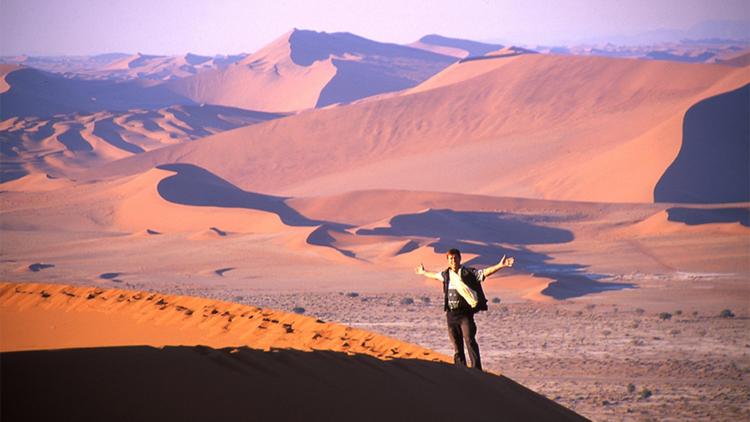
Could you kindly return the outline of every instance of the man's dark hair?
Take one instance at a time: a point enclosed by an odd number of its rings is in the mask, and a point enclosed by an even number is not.
[[[455,256],[460,258],[461,256],[460,250],[453,248],[446,253],[446,256],[451,255]]]

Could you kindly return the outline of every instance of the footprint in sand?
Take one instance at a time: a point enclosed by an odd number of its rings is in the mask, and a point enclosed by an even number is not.
[[[38,272],[42,270],[47,268],[51,268],[55,266],[54,264],[34,263],[30,265],[29,264],[28,269],[33,272]]]
[[[227,232],[223,231],[216,227],[210,227],[210,229],[220,236],[224,237],[227,236]]]
[[[218,269],[214,271],[218,276],[222,276],[223,277],[226,272],[236,269],[233,267],[226,267],[228,268],[224,268]]]

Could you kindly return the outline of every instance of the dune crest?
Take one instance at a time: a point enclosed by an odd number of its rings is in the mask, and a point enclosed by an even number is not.
[[[21,284],[0,282],[0,316],[4,328],[0,334],[0,346],[2,351],[138,345],[161,347],[168,345],[202,345],[218,348],[233,346],[242,346],[265,350],[280,348],[308,351],[315,350],[327,350],[370,355],[382,359],[409,358],[447,362],[448,357],[418,346],[354,328],[321,321],[311,317],[249,306],[194,297],[167,295],[151,292],[49,284],[25,283]]]

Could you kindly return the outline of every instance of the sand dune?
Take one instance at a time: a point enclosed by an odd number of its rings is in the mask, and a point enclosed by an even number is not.
[[[411,358],[446,362],[447,357],[417,346],[349,327],[317,320],[311,317],[260,308],[193,297],[173,296],[150,292],[68,286],[57,284],[27,284],[1,283],[0,288],[0,310],[4,329],[0,335],[2,351],[38,350],[68,348],[143,345],[158,347],[169,345],[202,345],[217,348],[242,346],[264,350],[283,348],[307,351],[323,350],[363,354],[385,359],[398,358]]]
[[[278,112],[288,112],[348,102],[372,95],[409,88],[435,74],[454,60],[450,57],[402,46],[379,43],[347,33],[322,33],[296,29],[283,35],[262,49],[224,70],[209,71],[167,84],[172,90],[197,102],[225,105],[255,110]]]
[[[586,420],[504,377],[464,370],[445,364],[447,357],[420,347],[350,327],[325,322],[308,317],[259,308],[197,298],[164,295],[155,293],[55,285],[3,283],[0,287],[0,317],[5,328],[0,335],[2,351],[3,419],[14,420],[22,415],[48,416],[62,410],[54,397],[79,398],[89,403],[79,411],[64,410],[66,415],[83,420],[106,418],[116,420],[146,417],[211,417],[266,416],[276,419],[324,414],[327,420],[379,420],[383,417],[467,415],[467,408],[438,409],[432,406],[436,398],[466,394],[462,401],[471,404],[468,415],[504,414],[514,418],[532,418],[536,420]],[[130,405],[124,406],[114,398],[127,391]],[[105,387],[98,381],[103,370],[113,379]],[[446,386],[464,385],[469,394],[446,390]],[[35,403],[30,409],[25,404],[33,387]],[[169,380],[167,384],[147,381],[153,378]]]
[[[136,81],[100,81],[66,77],[30,68],[19,68],[8,73],[4,78],[10,89],[0,94],[0,119],[5,120],[14,117],[45,117],[63,113],[88,113],[100,111],[124,111],[137,108],[151,109],[180,104],[194,104],[191,100],[170,91],[161,86],[146,86]]]
[[[67,176],[73,171],[91,167],[146,151],[193,140],[227,130],[284,116],[280,114],[256,112],[221,106],[184,106],[166,107],[154,110],[137,109],[124,112],[112,112],[104,111],[91,114],[60,114],[50,118],[25,117],[8,119],[0,123],[0,136],[5,146],[0,157],[2,165],[1,180],[5,182],[29,174],[41,173],[61,177]]]
[[[408,46],[434,52],[440,54],[447,55],[463,59],[470,56],[482,56],[489,52],[502,48],[502,45],[482,43],[474,41],[454,38],[445,37],[435,34],[423,36],[417,41],[407,45]]]
[[[247,55],[240,55],[224,57],[216,57],[202,56],[189,53],[181,56],[169,56],[147,55],[138,53],[113,62],[103,68],[98,72],[104,77],[122,79],[142,79],[166,81],[192,76],[203,71],[214,69],[222,69],[243,59]]]
[[[305,113],[278,121],[215,135],[190,144],[165,149],[115,163],[83,177],[98,178],[141,171],[153,165],[180,160],[203,168],[246,190],[301,195],[332,194],[356,190],[385,188],[482,193],[500,196],[596,201],[653,201],[654,186],[676,156],[682,143],[682,116],[692,106],[707,97],[731,90],[748,82],[745,70],[719,66],[584,57],[550,56],[534,54],[456,64],[435,77],[439,82],[424,82],[428,88],[385,99]],[[470,163],[468,172],[455,167],[456,162]]]

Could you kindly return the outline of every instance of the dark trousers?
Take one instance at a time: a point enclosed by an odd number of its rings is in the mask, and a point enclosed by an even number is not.
[[[479,347],[476,341],[476,336],[477,328],[472,313],[448,311],[447,316],[448,334],[454,349],[454,364],[466,366],[466,358],[464,352],[464,342],[466,345],[470,360],[473,368],[481,370],[482,369],[479,350]]]

